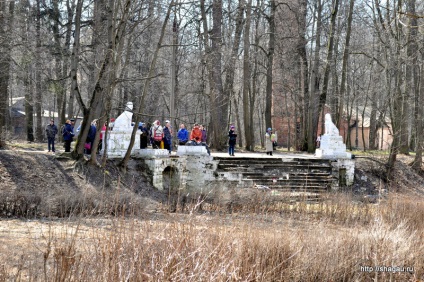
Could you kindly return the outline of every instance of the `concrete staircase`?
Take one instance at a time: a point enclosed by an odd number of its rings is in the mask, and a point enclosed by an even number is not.
[[[222,179],[238,179],[237,187],[242,188],[253,188],[262,189],[278,195],[287,195],[293,198],[315,200],[319,199],[320,194],[329,190],[335,180],[332,175],[332,167],[330,161],[319,159],[284,159],[276,157],[271,158],[221,157],[214,157],[214,160],[218,161],[217,174]]]

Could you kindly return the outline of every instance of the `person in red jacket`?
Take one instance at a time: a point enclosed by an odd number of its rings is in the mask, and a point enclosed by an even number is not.
[[[201,131],[198,123],[196,123],[193,128],[191,132],[190,139],[191,140],[193,140],[198,143],[201,142],[202,134],[202,132]]]

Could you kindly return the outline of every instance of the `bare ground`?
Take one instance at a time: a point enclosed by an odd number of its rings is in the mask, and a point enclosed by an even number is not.
[[[140,167],[136,161],[129,161],[128,172],[124,174],[118,170],[114,161],[108,161],[106,168],[102,169],[96,166],[81,164],[59,154],[53,155],[45,150],[46,144],[34,143],[16,143],[10,145],[8,149],[0,151],[0,217],[65,217],[73,213],[83,213],[87,210],[91,210],[89,215],[114,215],[124,208],[134,214],[159,212],[168,201],[168,193],[159,191],[153,187],[147,180],[145,171]],[[356,195],[359,199],[371,195],[379,195],[391,192],[412,194],[420,197],[424,196],[424,182],[423,173],[416,173],[409,165],[413,160],[413,156],[399,156],[396,164],[394,180],[389,183],[384,181],[385,175],[385,156],[360,156],[356,160],[355,181],[354,185],[345,189]]]
[[[294,216],[286,217],[263,214],[236,214],[217,217],[212,214],[169,214],[166,210],[167,195],[153,188],[146,179],[135,161],[130,162],[128,173],[124,175],[119,172],[114,162],[109,162],[106,169],[102,170],[97,167],[79,166],[71,159],[51,155],[44,150],[45,144],[13,145],[7,150],[0,151],[0,224],[0,261],[9,262],[0,265],[8,268],[8,273],[17,273],[23,262],[27,263],[47,251],[50,240],[69,241],[78,231],[78,239],[85,244],[95,243],[99,236],[105,236],[109,232],[116,231],[116,216],[132,216],[120,213],[124,210],[128,210],[133,214],[132,219],[139,222],[141,229],[152,226],[161,230],[161,226],[176,225],[191,222],[196,228],[205,230],[217,225],[232,226],[231,232],[245,232],[243,226],[253,227],[251,223],[255,222],[254,230],[271,231],[288,229],[297,234],[308,234],[322,227],[322,221],[316,221],[313,216],[307,216],[308,220]],[[356,164],[355,184],[349,188],[361,201],[365,195],[394,193],[402,195],[413,195],[420,202],[424,197],[424,179],[411,169],[409,165],[413,161],[413,156],[400,156],[396,166],[394,182],[386,183],[382,178],[384,174],[384,158],[374,157],[370,158],[358,158]],[[335,234],[350,233],[350,228],[326,222],[325,229],[333,229]],[[134,220],[127,226],[118,228],[134,228]]]

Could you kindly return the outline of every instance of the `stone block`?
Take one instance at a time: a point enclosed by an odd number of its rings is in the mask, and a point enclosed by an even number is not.
[[[342,136],[328,135],[323,135],[322,137],[321,135],[320,148],[316,149],[315,156],[320,158],[327,159],[339,159],[337,158],[349,159],[351,158],[351,154],[346,152],[346,146],[343,142],[343,140]]]
[[[169,151],[165,149],[139,149],[136,155],[136,157],[147,158],[158,158],[169,157]]]
[[[179,156],[188,155],[208,155],[206,148],[207,147],[201,146],[178,146],[176,154]]]
[[[113,131],[112,129],[109,133],[106,140],[107,144],[107,156],[110,158],[120,158],[124,157],[129,146],[132,132],[128,131],[129,132],[119,131]],[[137,155],[137,151],[139,150],[140,142],[139,144],[140,136],[140,131],[136,132],[135,141],[131,153],[132,157],[133,156]],[[102,149],[101,154],[104,153]]]

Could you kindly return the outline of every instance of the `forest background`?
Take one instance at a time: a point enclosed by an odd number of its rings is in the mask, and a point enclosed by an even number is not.
[[[313,152],[317,135],[323,125],[319,117],[328,109],[338,127],[345,121],[350,127],[358,126],[358,114],[369,114],[369,147],[363,150],[378,149],[377,132],[389,122],[393,139],[386,167],[390,176],[398,154],[416,153],[413,167],[421,169],[423,141],[422,130],[424,89],[421,84],[423,61],[423,3],[413,0],[380,1],[348,0],[288,0],[202,0],[198,1],[128,0],[20,0],[0,2],[0,148],[13,136],[13,114],[10,108],[13,98],[25,96],[26,138],[29,142],[45,140],[42,118],[44,112],[57,113],[60,125],[69,117],[83,116],[84,120],[78,141],[86,139],[90,120],[99,119],[100,125],[121,113],[127,100],[134,102],[135,122],[170,119],[176,129],[180,123],[192,124],[198,122],[207,125],[211,147],[221,151],[226,145],[226,133],[230,124],[235,124],[239,132],[239,146],[251,151],[264,142],[265,128],[285,128],[285,146],[299,150]],[[72,156],[77,159],[83,156],[83,142],[78,142]],[[127,166],[130,149],[121,164]]]

